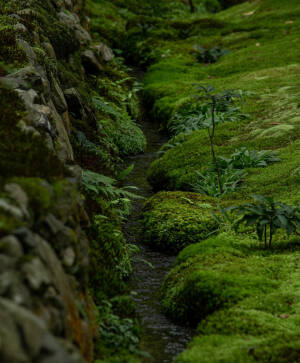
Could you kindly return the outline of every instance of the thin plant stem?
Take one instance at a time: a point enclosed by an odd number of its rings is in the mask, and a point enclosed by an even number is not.
[[[269,244],[269,248],[271,248],[272,239],[273,235],[272,230],[272,222],[270,225],[270,231]]]
[[[210,146],[213,159],[214,163],[215,163],[216,167],[217,174],[219,187],[220,193],[221,195],[224,192],[221,178],[221,174],[218,161],[215,154],[214,146],[215,126],[215,100],[213,97],[211,106],[212,116],[212,133],[210,133],[209,127],[208,129],[208,133],[210,142]]]
[[[265,224],[264,231],[264,244],[266,250],[267,247],[267,227]]]

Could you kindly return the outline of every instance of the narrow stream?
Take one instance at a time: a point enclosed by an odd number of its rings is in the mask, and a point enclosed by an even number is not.
[[[139,224],[139,218],[142,212],[144,200],[138,200],[133,202],[132,214],[124,227],[124,233],[129,243],[135,243],[140,247],[140,251],[133,262],[133,274],[129,283],[131,288],[136,294],[134,298],[137,306],[137,310],[141,320],[142,333],[141,336],[141,349],[151,354],[152,358],[143,358],[143,362],[152,363],[173,362],[175,358],[180,352],[184,350],[191,337],[191,330],[183,326],[176,325],[168,319],[160,310],[159,291],[165,275],[172,267],[175,257],[171,257],[158,252],[153,251],[144,245],[138,232]],[[141,127],[147,139],[147,150],[142,154],[128,158],[126,164],[129,165],[135,163],[135,168],[127,178],[126,183],[129,185],[133,185],[139,188],[138,194],[148,198],[154,194],[146,179],[146,172],[149,165],[157,156],[157,152],[162,144],[167,141],[166,136],[162,135],[158,132],[158,125],[147,121],[142,121]],[[151,263],[153,267],[152,268],[140,260],[145,260]]]

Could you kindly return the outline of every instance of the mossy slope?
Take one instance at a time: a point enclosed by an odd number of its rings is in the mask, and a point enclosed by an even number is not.
[[[297,95],[299,94],[299,61],[297,43],[299,32],[299,25],[296,14],[300,11],[299,6],[296,2],[282,4],[278,1],[260,1],[248,2],[220,13],[210,18],[195,19],[192,26],[197,28],[198,32],[180,41],[165,40],[158,46],[165,55],[148,70],[145,79],[145,96],[152,107],[154,117],[167,128],[174,113],[180,113],[183,106],[193,101],[193,83],[212,84],[218,89],[239,89],[248,92],[243,105],[243,112],[250,114],[250,118],[244,121],[218,126],[216,141],[218,155],[227,155],[242,145],[252,149],[281,149],[299,139],[299,128]],[[155,189],[166,188],[172,190],[189,189],[195,177],[194,171],[203,169],[210,158],[210,154],[206,130],[191,133],[181,144],[171,149],[153,163],[148,172],[148,179]],[[230,54],[224,56],[215,63],[207,66],[197,62],[192,50],[195,43],[209,48],[215,46],[231,50]],[[278,172],[282,167],[281,163],[274,167]],[[294,144],[294,152],[298,149]],[[198,22],[203,25],[198,27]],[[218,21],[219,26],[214,25]]]

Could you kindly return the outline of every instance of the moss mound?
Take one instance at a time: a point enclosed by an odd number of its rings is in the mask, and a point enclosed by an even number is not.
[[[160,192],[148,200],[145,204],[142,222],[144,235],[144,241],[152,246],[156,249],[171,254],[175,254],[189,244],[198,242],[207,238],[207,236],[216,231],[218,227],[217,221],[213,218],[212,213],[216,212],[215,200],[195,193],[173,192]]]
[[[294,269],[295,258],[292,254],[283,255],[279,254],[264,256],[261,250],[253,247],[253,242],[247,237],[224,233],[203,242],[189,247],[182,251],[177,260],[177,264],[164,281],[162,305],[167,314],[176,319],[195,325],[208,315],[219,309],[231,306],[248,297],[269,293],[280,286],[281,281],[285,280]]]
[[[198,326],[197,331],[199,335],[190,344],[187,350],[178,357],[177,362],[193,362],[200,358],[204,362],[256,362],[283,362],[290,361],[299,362],[299,346],[298,342],[299,336],[297,325],[299,317],[299,269],[294,264],[293,271],[290,275],[291,285],[282,283],[276,292],[253,296],[242,301],[232,308],[216,312],[203,320]],[[287,264],[292,263],[292,258]]]

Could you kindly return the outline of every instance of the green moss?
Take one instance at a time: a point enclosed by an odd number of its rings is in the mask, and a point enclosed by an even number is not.
[[[24,226],[26,224],[22,221],[18,220],[12,216],[7,213],[7,211],[0,209],[0,235],[3,236],[4,236],[9,233],[16,229],[16,228]]]
[[[252,239],[249,235],[249,237],[238,238],[234,234],[226,233],[220,233],[218,236],[212,237],[204,241],[188,246],[181,251],[178,255],[176,259],[176,265],[179,265],[184,262],[198,254],[205,254],[206,252],[213,253],[213,251],[223,252],[231,254],[234,256],[245,257],[250,253],[252,247],[257,245],[257,241]]]
[[[18,32],[16,28],[17,21],[14,19],[6,15],[0,15],[0,61],[4,61],[7,63],[14,63],[20,65],[24,65],[27,61],[27,57],[23,49],[21,48],[16,39],[18,35]],[[28,35],[24,34],[25,39],[28,40]]]
[[[264,0],[259,4],[247,2],[211,17],[176,22],[172,25],[185,30],[188,22],[196,29],[195,36],[190,37],[191,27],[184,42],[180,40],[167,40],[154,43],[161,52],[167,54],[165,58],[158,60],[149,69],[145,77],[145,97],[152,108],[153,115],[167,128],[170,118],[186,102],[192,102],[193,83],[198,82],[205,85],[212,84],[219,89],[229,88],[249,91],[253,95],[247,95],[243,110],[252,116],[245,122],[240,122],[234,126],[230,125],[219,126],[217,132],[217,153],[223,155],[242,145],[250,148],[269,149],[283,147],[299,138],[298,102],[300,89],[297,60],[297,41],[299,34],[299,22],[296,15],[300,10],[296,2],[282,5]],[[197,132],[187,138],[185,143],[169,151],[162,157],[153,163],[148,172],[148,179],[155,189],[189,189],[194,179],[194,170],[201,170],[210,157],[207,139],[204,132]],[[214,64],[206,66],[197,63],[192,53],[195,44],[211,47],[215,45],[231,50],[231,53]]]
[[[176,362],[179,363],[195,362],[201,359],[201,362],[207,363],[211,362],[226,363],[235,362],[239,363],[246,362],[279,362],[281,363],[289,361],[294,362],[299,362],[299,335],[296,333],[293,334],[286,333],[282,334],[275,334],[272,336],[268,335],[265,339],[251,336],[246,338],[242,336],[234,335],[229,336],[217,335],[212,335],[201,338],[199,337],[194,340],[189,349],[179,356]]]
[[[124,41],[124,37],[126,29],[126,11],[124,8],[124,14],[122,17],[122,13],[114,3],[115,2],[110,2],[98,0],[88,0],[86,6],[86,7],[90,14],[91,18],[91,31],[95,37],[104,40],[112,45],[116,47],[121,47],[122,41]]]
[[[98,287],[99,290],[94,291],[94,295],[99,302],[105,296],[111,297],[125,290],[124,278],[130,274],[131,270],[131,266],[129,256],[126,247],[126,243],[118,222],[110,218],[106,220],[100,216],[96,216],[93,226],[93,239],[90,248],[90,273],[91,285],[94,289]]]
[[[206,316],[219,309],[233,305],[243,298],[263,292],[266,293],[277,285],[276,281],[269,278],[266,273],[271,266],[273,266],[274,261],[268,261],[264,258],[251,257],[245,258],[234,256],[227,252],[219,253],[214,252],[206,255],[199,255],[174,268],[167,278],[163,286],[164,293],[163,295],[162,306],[166,313],[172,317],[180,321],[189,323],[194,325]]]
[[[33,178],[27,177],[29,178],[15,178],[11,179],[11,182],[15,183],[21,186],[21,187],[26,193],[28,197],[30,202],[30,206],[32,210],[41,214],[50,208],[52,201],[53,197],[51,187],[45,180],[38,178]]]
[[[186,351],[178,357],[177,362],[193,362],[200,358],[205,362],[230,362],[234,361],[241,362],[252,362],[256,361],[265,362],[283,362],[290,361],[297,362],[299,354],[298,335],[299,307],[300,300],[299,295],[299,268],[294,263],[298,256],[289,257],[285,262],[290,265],[289,285],[282,278],[282,283],[276,291],[261,295],[255,295],[242,301],[232,308],[216,312],[202,321],[197,328],[198,337],[193,340]]]
[[[18,125],[26,114],[24,106],[22,102],[14,91],[4,88],[0,86],[0,108],[2,111],[0,115],[0,136],[1,140],[0,147],[0,160],[1,173],[3,177],[21,176],[40,177],[50,178],[54,176],[63,176],[65,169],[61,162],[47,147],[42,137],[31,133],[24,133]]]
[[[156,249],[172,254],[176,253],[189,244],[198,242],[207,238],[207,236],[216,231],[219,226],[211,214],[215,211],[215,200],[195,193],[171,192],[161,192],[148,200],[145,205],[142,223],[144,239],[145,243],[149,244]]]
[[[285,281],[294,270],[298,268],[294,263],[296,259],[292,254],[263,256],[260,251],[244,254],[247,250],[245,245],[251,241],[247,238],[232,235],[227,237],[220,235],[198,245],[188,247],[187,251],[183,251],[177,261],[177,265],[170,273],[164,281],[162,306],[171,317],[195,324],[213,312],[222,308],[231,306],[248,297],[269,293],[280,286],[281,281]],[[224,239],[224,246],[220,243]],[[229,238],[232,238],[231,244]]]

